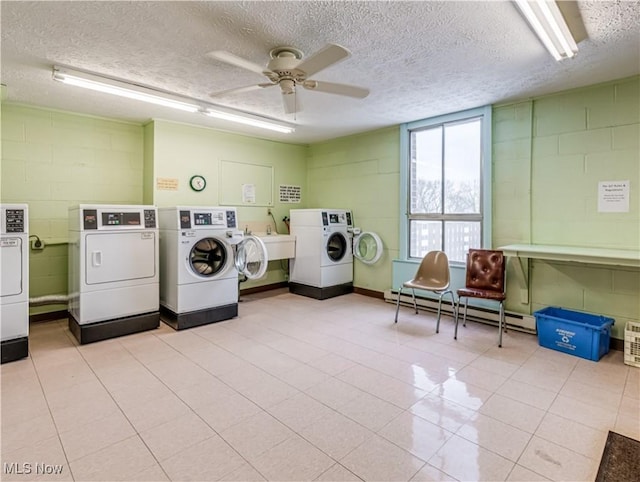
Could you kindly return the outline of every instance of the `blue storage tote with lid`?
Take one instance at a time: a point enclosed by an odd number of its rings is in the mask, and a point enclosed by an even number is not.
[[[611,326],[616,322],[613,318],[565,309],[557,307],[548,307],[535,312],[536,323],[539,345],[545,347],[591,360],[597,361],[609,351]]]

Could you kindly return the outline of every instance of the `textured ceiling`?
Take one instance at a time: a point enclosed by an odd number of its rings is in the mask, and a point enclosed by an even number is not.
[[[640,73],[640,1],[577,1],[588,34],[575,58],[556,63],[532,32],[511,1],[417,2],[349,1],[167,2],[47,1],[43,2],[1,1],[2,44],[1,73],[7,96],[5,102],[27,104],[139,122],[157,117],[297,143],[315,142],[492,103],[515,100],[633,75]],[[295,116],[284,114],[277,87],[210,99],[209,93],[265,82],[264,76],[216,61],[205,55],[212,50],[225,50],[265,66],[272,47],[291,45],[309,55],[331,42],[350,49],[352,57],[313,76],[317,80],[347,83],[368,87],[371,95],[361,100],[302,90],[299,94],[304,109]],[[51,80],[52,65],[62,65],[114,77],[298,124],[295,134],[286,135],[232,125],[222,121],[62,85]]]

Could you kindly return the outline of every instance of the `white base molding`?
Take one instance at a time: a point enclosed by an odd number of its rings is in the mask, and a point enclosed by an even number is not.
[[[505,320],[507,328],[531,334],[536,334],[536,324],[534,316],[508,312],[505,312]],[[497,327],[499,318],[499,311],[469,305],[467,311],[467,320],[489,324]],[[416,303],[419,308],[430,311],[437,312],[438,306],[437,300],[416,295]],[[389,290],[385,290],[384,295],[385,301],[396,304],[398,295],[397,291]],[[408,293],[402,295],[400,302],[402,306],[413,307],[412,296]],[[443,300],[442,305],[442,313],[453,316],[453,310],[450,301]]]

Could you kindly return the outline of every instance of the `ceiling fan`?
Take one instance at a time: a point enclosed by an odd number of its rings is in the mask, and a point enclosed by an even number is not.
[[[211,58],[264,75],[268,78],[269,82],[248,86],[230,89],[209,94],[213,97],[250,91],[269,87],[280,86],[285,113],[295,113],[302,109],[296,95],[296,87],[300,86],[307,90],[358,98],[365,98],[369,93],[369,89],[352,85],[313,80],[309,78],[315,74],[349,57],[351,53],[343,47],[336,44],[329,44],[309,57],[303,59],[303,53],[298,49],[287,46],[274,48],[270,52],[271,59],[265,67],[225,51],[213,51],[206,54]]]

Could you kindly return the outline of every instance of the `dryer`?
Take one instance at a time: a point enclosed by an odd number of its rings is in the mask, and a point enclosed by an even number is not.
[[[28,307],[29,295],[29,245],[28,222],[28,206],[24,204],[2,204],[0,211],[0,267],[1,271],[0,288],[0,318],[1,362],[3,363],[20,359],[28,356],[29,311]]]
[[[295,258],[290,261],[290,273],[289,286],[290,292],[318,299],[324,299],[353,292],[353,257],[369,264],[375,263],[382,255],[382,242],[375,233],[363,232],[353,226],[353,218],[350,210],[336,209],[295,209],[290,211],[290,234],[295,235],[296,243]]]
[[[159,326],[159,290],[157,210],[155,206],[143,205],[98,205],[82,204],[69,209],[69,328],[81,344],[88,343],[156,328]]]
[[[250,279],[256,279],[264,276],[268,263],[266,247],[259,238],[246,235],[238,229],[237,210],[232,207],[212,207],[179,206],[159,209],[160,239],[160,298],[161,320],[178,330],[230,319],[238,315],[239,273]]]

